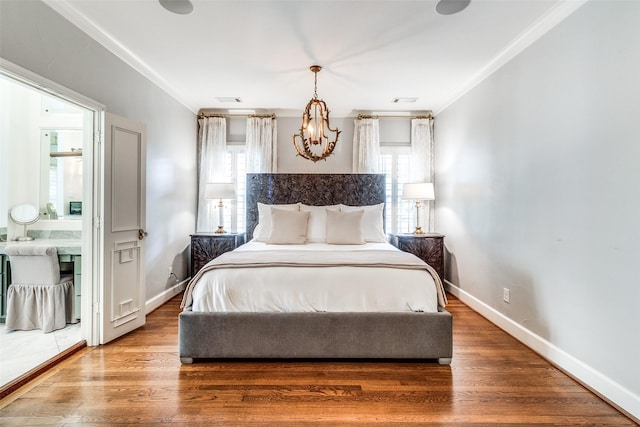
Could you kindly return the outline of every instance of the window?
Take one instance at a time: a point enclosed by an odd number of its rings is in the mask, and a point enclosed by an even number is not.
[[[227,229],[233,232],[245,232],[245,226],[246,202],[245,196],[246,192],[246,166],[245,145],[232,145],[228,144],[225,160],[225,168],[224,179],[234,183],[236,191],[236,199],[226,206],[224,212],[224,223]]]
[[[402,190],[403,184],[409,182],[410,172],[410,146],[404,145],[381,145],[380,167],[381,173],[386,174],[386,204],[385,215],[386,229],[387,233],[404,233],[413,231],[415,220],[414,205],[413,201],[402,199]]]

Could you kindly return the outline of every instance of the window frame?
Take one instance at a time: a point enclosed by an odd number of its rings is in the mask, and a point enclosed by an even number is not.
[[[387,192],[386,197],[385,221],[387,234],[402,233],[409,233],[415,226],[415,218],[411,214],[411,201],[402,199],[402,185],[410,180],[410,171],[408,170],[410,162],[411,146],[407,143],[404,144],[380,143],[380,169],[386,176],[386,188]],[[384,164],[384,158],[391,155],[391,165],[389,171]],[[404,160],[405,164],[401,166]]]

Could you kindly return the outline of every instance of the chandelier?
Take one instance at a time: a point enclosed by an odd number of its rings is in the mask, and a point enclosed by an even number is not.
[[[317,74],[323,67],[314,65],[309,68],[314,74],[314,93],[313,97],[306,106],[305,110],[302,117],[302,124],[298,134],[293,135],[293,142],[299,155],[304,158],[315,162],[326,159],[333,151],[337,143],[340,132],[338,129],[331,129],[329,121],[329,111],[324,100],[318,99],[317,90]],[[335,139],[331,142],[327,136],[328,132],[335,133]]]

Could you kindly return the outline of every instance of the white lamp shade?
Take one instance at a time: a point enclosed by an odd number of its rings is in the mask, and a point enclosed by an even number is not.
[[[205,189],[205,199],[232,199],[236,198],[235,187],[233,183],[207,183]]]
[[[433,183],[407,183],[403,185],[403,199],[418,200],[434,200],[435,198],[434,186]]]

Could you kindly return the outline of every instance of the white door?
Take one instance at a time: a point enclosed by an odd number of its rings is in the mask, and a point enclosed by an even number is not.
[[[145,324],[145,271],[146,177],[145,173],[146,153],[145,126],[105,112],[103,164],[103,189],[102,252],[102,295],[100,343],[104,344]]]

